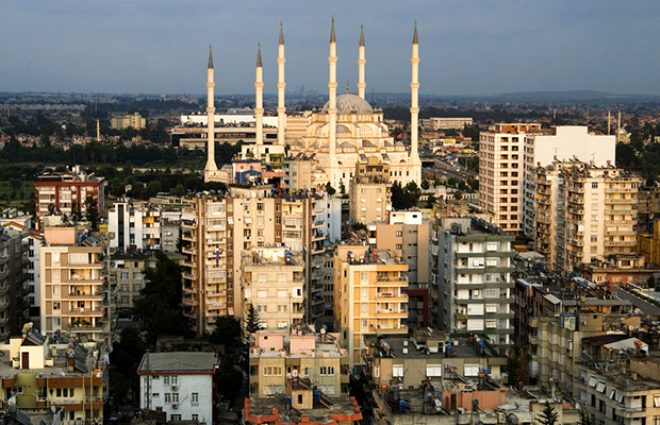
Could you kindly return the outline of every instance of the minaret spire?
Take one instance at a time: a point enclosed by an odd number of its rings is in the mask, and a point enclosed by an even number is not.
[[[278,130],[277,139],[279,145],[284,146],[285,144],[286,111],[285,102],[285,89],[286,85],[285,80],[285,50],[283,30],[283,23],[281,20],[280,24],[280,28],[278,46],[278,56],[277,60],[278,66],[278,81],[277,85],[278,93],[278,105],[277,109],[278,115]]]
[[[612,111],[608,110],[607,123],[607,135],[610,135],[611,133],[611,112]]]
[[[365,49],[364,32],[363,27],[361,24],[360,33],[359,45],[358,60],[358,85],[357,83],[358,91],[358,96],[365,100],[365,91],[366,87],[365,76],[365,70],[366,60]]]
[[[336,151],[336,126],[337,118],[336,93],[337,89],[336,70],[337,59],[336,50],[336,44],[334,20],[334,15],[332,19],[329,52],[329,77],[328,88],[329,92],[328,111],[329,133],[329,139],[328,176],[329,180],[333,186],[337,187],[340,181],[335,181]]]
[[[419,64],[420,60],[419,55],[419,44],[417,26],[415,21],[413,36],[411,62],[412,67],[411,84],[411,106],[410,110],[411,116],[411,144],[410,159],[412,164],[419,164],[420,162],[418,151],[418,118],[419,112],[418,93],[420,84],[419,83]],[[419,184],[421,180],[421,171],[418,167],[415,172],[415,179]]]
[[[256,62],[255,81],[255,116],[256,138],[256,153],[259,158],[261,157],[261,147],[263,144],[263,85],[264,87],[263,78],[263,69],[260,44],[258,44],[258,49]]]
[[[214,98],[214,90],[215,86],[214,79],[214,67],[212,55],[212,49],[209,44],[209,52],[207,72],[207,160],[204,171],[204,178],[205,182],[212,181],[217,171],[217,167],[215,161],[215,138],[214,119],[215,115]]]

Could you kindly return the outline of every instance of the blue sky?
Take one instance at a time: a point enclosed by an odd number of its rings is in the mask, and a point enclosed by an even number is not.
[[[213,43],[218,93],[252,93],[257,42],[262,42],[266,93],[275,93],[278,22],[284,20],[287,51],[287,88],[326,91],[328,38],[331,15],[335,15],[338,46],[338,79],[342,89],[347,81],[355,91],[359,26],[364,23],[367,47],[367,91],[408,92],[410,75],[410,46],[413,21],[419,24],[421,60],[420,70],[421,94],[477,95],[536,90],[598,90],[622,93],[660,94],[660,1],[574,0],[533,1],[529,0],[416,0],[342,0],[321,2],[312,0],[7,0],[0,1],[0,91],[63,91],[122,93],[204,93],[207,44]]]

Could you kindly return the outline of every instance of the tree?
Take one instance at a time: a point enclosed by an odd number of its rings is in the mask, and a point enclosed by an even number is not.
[[[192,333],[188,322],[184,316],[181,306],[182,296],[182,282],[180,266],[163,253],[156,253],[157,261],[155,268],[146,267],[145,272],[146,284],[141,293],[141,298],[135,301],[134,313],[140,321],[146,333],[147,342],[153,344],[158,337],[167,335],[180,336],[188,336]]]
[[[86,220],[90,223],[91,229],[95,231],[98,230],[99,220],[100,222],[100,216],[98,208],[98,204],[96,200],[92,197],[87,197],[85,201],[86,213]]]
[[[240,345],[241,327],[239,320],[231,316],[220,316],[216,318],[215,328],[209,337],[209,341],[214,344],[220,345],[224,345],[227,351],[231,351]]]
[[[580,413],[580,420],[579,425],[594,425],[594,423],[591,415],[587,413],[583,408]]]
[[[428,180],[424,179],[421,184],[421,188],[425,190],[428,190],[430,186]]]
[[[228,401],[233,401],[236,396],[238,395],[241,390],[243,381],[243,372],[235,367],[234,363],[230,357],[226,356],[221,360],[220,370],[220,374],[223,384],[220,386],[219,391]]]
[[[508,367],[509,384],[517,387],[521,387],[527,383],[529,379],[529,363],[531,359],[531,356],[529,352],[529,346],[525,344],[515,344],[509,349],[508,356],[508,362],[507,369]]]
[[[329,195],[333,195],[336,193],[336,189],[332,187],[331,183],[329,182],[327,182],[326,187],[326,191],[328,194]]]
[[[543,409],[539,418],[540,425],[556,425],[558,420],[559,416],[555,409],[550,403],[546,401]]]
[[[111,365],[110,373],[113,384],[110,389],[115,404],[123,404],[137,400],[132,394],[139,394],[139,381],[136,376],[137,368],[146,349],[145,343],[140,336],[138,331],[133,328],[122,329],[120,341],[113,345],[113,349],[110,355]]]
[[[421,191],[415,182],[410,182],[403,188],[399,182],[395,182],[391,188],[391,193],[392,207],[396,210],[403,210],[416,207],[420,196],[421,196]]]
[[[254,304],[250,304],[248,308],[247,315],[245,322],[245,328],[248,333],[252,334],[261,329],[260,319],[257,311],[254,307]]]

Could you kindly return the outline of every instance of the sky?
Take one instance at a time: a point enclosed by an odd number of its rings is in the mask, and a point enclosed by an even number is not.
[[[342,91],[348,82],[354,93],[357,77],[357,47],[360,25],[364,24],[367,53],[367,92],[408,92],[410,81],[410,50],[413,22],[419,23],[421,95],[486,95],[524,91],[583,90],[660,95],[660,0],[555,0],[551,1],[509,0],[183,0],[1,0],[0,5],[0,91],[32,91],[168,94],[204,94],[208,43],[213,45],[216,70],[216,95],[253,92],[257,42],[263,47],[265,93],[275,93],[277,76],[277,39],[280,20],[284,20],[287,90],[327,91],[328,43],[331,16],[335,15],[338,57],[338,82]]]

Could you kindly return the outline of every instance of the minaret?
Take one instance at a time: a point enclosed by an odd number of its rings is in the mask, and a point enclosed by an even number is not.
[[[361,26],[359,45],[358,60],[358,82],[357,86],[358,90],[358,96],[365,100],[365,90],[366,86],[365,77],[365,67],[366,63],[364,35],[363,26]]]
[[[258,157],[260,157],[263,143],[263,115],[264,111],[263,106],[263,69],[260,45],[258,45],[258,50],[256,62],[255,89],[255,108],[256,144],[256,153]]]
[[[332,185],[339,184],[333,180],[334,176],[334,171],[336,164],[336,126],[337,118],[336,93],[337,89],[336,72],[337,57],[336,54],[336,43],[334,21],[334,17],[332,17],[329,51],[329,80],[328,84],[329,94],[328,110],[329,128],[329,140],[328,177]]]
[[[214,89],[215,85],[214,80],[214,67],[212,55],[212,49],[209,44],[209,51],[207,73],[207,160],[204,171],[204,178],[205,182],[211,181],[212,177],[217,170],[217,167],[215,161],[215,139],[214,118],[215,114],[214,101]]]
[[[100,122],[100,121],[98,118],[96,121],[96,141],[99,142],[101,141]]]
[[[607,135],[610,135],[611,133],[611,112],[612,111],[608,110],[607,125]]]
[[[278,66],[278,81],[277,85],[278,93],[278,106],[277,110],[278,114],[278,144],[284,147],[285,143],[286,112],[285,103],[285,86],[286,88],[285,79],[285,51],[283,31],[283,25],[281,21],[280,25],[280,29],[278,47],[278,56],[277,60]]]
[[[412,46],[412,53],[411,62],[412,66],[411,91],[411,106],[410,110],[411,116],[411,149],[410,154],[411,160],[415,160],[419,161],[418,148],[418,118],[419,110],[418,99],[419,81],[418,76],[419,72],[419,47],[417,27],[415,22]]]
[[[618,113],[617,122],[617,136],[618,138],[620,133],[622,120],[621,117],[621,112],[619,109]]]

